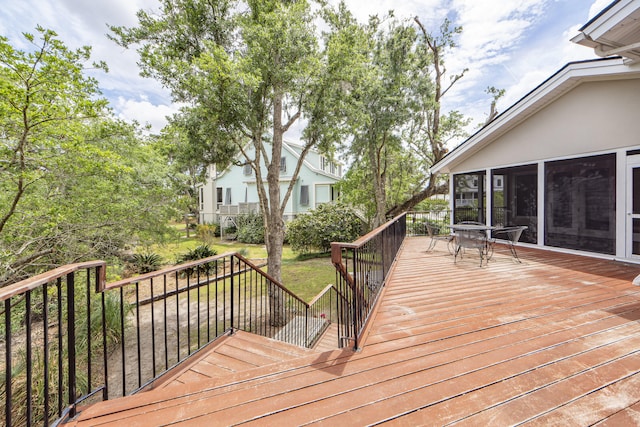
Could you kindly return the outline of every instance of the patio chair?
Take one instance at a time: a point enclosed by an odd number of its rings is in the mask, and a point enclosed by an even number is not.
[[[445,228],[435,224],[429,223],[425,223],[427,234],[431,239],[428,247],[426,252],[431,252],[435,247],[438,241],[446,241],[450,254],[453,254],[455,249],[453,245],[454,236],[448,232],[446,234],[441,231]]]
[[[483,233],[487,234],[486,235],[486,248],[485,253],[487,261],[491,259],[494,251],[494,247],[495,239],[492,237],[490,237],[488,231],[487,231]],[[461,221],[460,224],[464,224],[484,226],[486,225],[485,223],[477,221]]]
[[[456,232],[456,248],[454,262],[457,262],[458,254],[462,258],[463,254],[466,249],[474,249],[478,250],[480,261],[480,268],[482,265],[483,259],[489,260],[488,251],[489,244],[486,233],[485,231],[475,230],[461,230]]]
[[[505,239],[509,248],[513,258],[516,262],[521,263],[521,261],[516,251],[516,245],[520,238],[524,230],[528,228],[527,226],[508,226],[494,231],[495,235],[505,234]]]

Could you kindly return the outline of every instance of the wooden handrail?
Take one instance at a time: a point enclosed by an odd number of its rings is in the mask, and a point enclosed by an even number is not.
[[[15,296],[37,288],[45,284],[79,270],[87,269],[96,267],[99,268],[99,273],[97,289],[102,289],[106,282],[106,262],[98,260],[65,265],[5,287],[0,288],[0,302]]]

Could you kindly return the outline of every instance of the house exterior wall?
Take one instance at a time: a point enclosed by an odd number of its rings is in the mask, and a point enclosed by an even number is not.
[[[198,198],[199,220],[199,224],[211,223],[215,222],[215,213],[217,209],[216,196],[217,192],[215,182],[211,177],[215,175],[215,166],[209,166],[207,173],[207,177],[205,182],[197,187]]]
[[[322,203],[330,202],[332,194],[331,187],[339,180],[341,173],[341,168],[330,162],[317,152],[310,151],[307,155],[298,176],[284,211],[285,220],[290,220],[300,213],[304,213]],[[247,174],[244,166],[238,166],[232,165],[218,175],[212,173],[205,183],[200,186],[199,193],[204,195],[204,201],[200,202],[200,216],[201,222],[215,222],[218,220],[216,201],[217,188],[222,188],[222,206],[235,206],[241,203],[255,204],[259,202],[257,186],[253,169]],[[289,144],[283,147],[282,156],[284,160],[284,170],[281,170],[280,181],[280,187],[281,197],[285,195],[296,167],[301,150],[297,145]],[[301,196],[301,186],[307,186],[308,193],[308,203],[302,203]],[[266,180],[267,172],[266,167],[262,166],[261,170],[262,176]],[[248,155],[253,157],[254,153],[252,146],[248,151]]]
[[[503,165],[524,164],[546,159],[568,157],[606,151],[640,144],[640,135],[636,132],[630,132],[638,123],[640,108],[640,79],[633,79],[583,83],[557,100],[464,161],[452,167],[452,172],[483,170],[489,167],[497,167]]]
[[[633,252],[630,248],[640,242],[640,234],[631,242],[630,237],[636,232],[627,217],[633,197],[630,192],[629,168],[640,151],[640,134],[634,126],[640,117],[640,78],[635,74],[632,78],[585,82],[574,88],[482,148],[450,165],[451,176],[476,172],[489,176],[498,169],[524,165],[537,166],[537,222],[528,227],[538,231],[537,245],[562,250],[578,250],[609,257],[640,261],[639,251]],[[577,187],[568,187],[569,193],[561,199],[580,203],[566,211],[567,225],[558,225],[557,203],[561,201],[556,193],[548,193],[555,183],[549,180],[554,176],[551,170],[562,162],[575,163],[574,169],[566,171]],[[591,159],[607,157],[613,161],[608,181],[599,177],[605,169],[600,166],[589,167]],[[587,225],[589,212],[596,212],[600,218],[610,218],[601,224]],[[482,212],[485,218],[492,218],[492,199],[488,196]],[[562,229],[570,233],[563,236]]]

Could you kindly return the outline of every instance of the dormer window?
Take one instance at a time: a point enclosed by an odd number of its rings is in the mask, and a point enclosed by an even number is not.
[[[243,169],[243,173],[245,176],[249,176],[252,174],[252,170],[251,165],[247,163],[247,164],[244,165]]]
[[[286,157],[281,157],[280,164],[280,171],[282,172],[286,172]]]

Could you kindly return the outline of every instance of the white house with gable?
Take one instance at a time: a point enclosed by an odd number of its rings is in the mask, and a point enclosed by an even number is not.
[[[260,212],[259,201],[255,175],[250,165],[231,165],[218,173],[212,164],[209,168],[206,181],[197,187],[199,199],[199,223],[218,223],[231,219],[239,214]],[[284,214],[285,220],[289,220],[322,204],[334,201],[338,196],[335,184],[342,178],[342,166],[331,161],[317,151],[311,150],[307,154],[294,185],[293,191],[286,206]],[[303,147],[296,143],[285,141],[283,145],[282,156],[280,160],[280,184],[283,197],[290,183]],[[252,146],[248,146],[247,153],[252,159],[254,155]],[[246,160],[240,153],[237,158],[237,163],[241,164]],[[266,180],[267,169],[262,165],[262,175]]]

